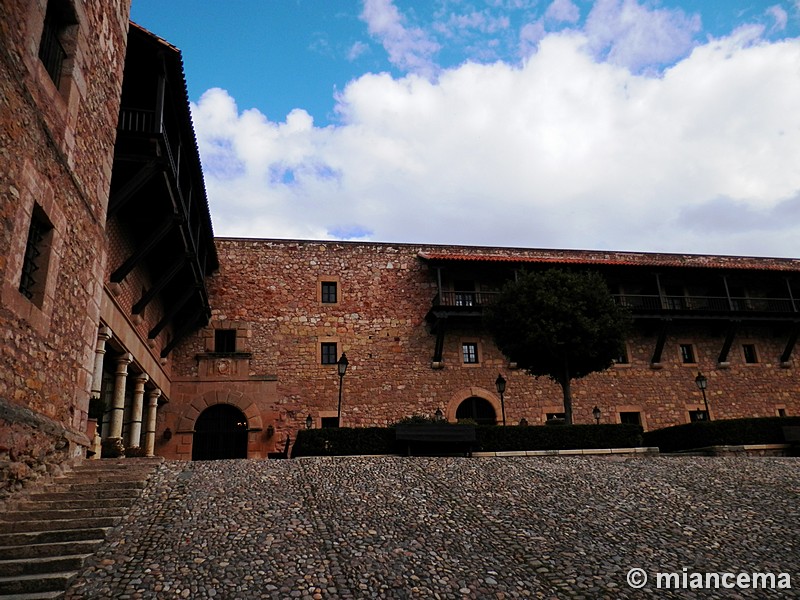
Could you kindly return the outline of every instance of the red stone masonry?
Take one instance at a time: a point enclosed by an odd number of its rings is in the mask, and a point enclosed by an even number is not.
[[[516,424],[522,417],[533,423],[542,422],[547,413],[563,411],[560,387],[549,381],[512,368],[480,327],[448,330],[444,343],[443,368],[432,368],[435,339],[425,318],[438,291],[436,276],[426,260],[494,257],[497,261],[717,267],[800,272],[800,260],[718,257],[341,242],[257,240],[219,238],[217,244],[221,270],[209,281],[213,314],[211,327],[187,341],[174,353],[174,401],[167,407],[173,424],[190,414],[189,405],[231,376],[216,373],[214,360],[204,356],[214,328],[239,328],[247,356],[238,367],[239,385],[252,385],[261,378],[276,382],[250,399],[259,407],[264,428],[271,424],[278,430],[274,439],[259,441],[268,450],[301,427],[309,413],[318,427],[322,417],[336,417],[339,381],[335,365],[320,365],[320,344],[333,343],[349,357],[349,368],[343,382],[342,425],[347,426],[385,425],[412,414],[431,415],[439,408],[452,420],[460,403],[472,396],[487,399],[500,418],[500,401],[493,384],[499,372],[508,380],[505,404],[507,423]],[[725,369],[715,364],[725,331],[681,326],[670,331],[658,369],[649,364],[658,333],[639,329],[628,342],[630,362],[573,383],[575,422],[593,422],[591,411],[596,404],[601,410],[601,422],[619,422],[621,412],[640,412],[648,430],[688,421],[690,410],[701,410],[703,400],[693,381],[699,369],[707,375],[712,417],[773,416],[780,407],[790,414],[800,414],[800,385],[794,368],[781,368],[778,358],[785,347],[787,332],[757,327],[740,330]],[[319,289],[322,281],[337,281],[339,296],[337,304],[322,304]],[[478,343],[479,365],[464,365],[460,354],[462,342]],[[739,349],[744,340],[756,343],[762,361],[746,365]],[[693,343],[698,363],[683,365],[678,351],[681,343]],[[188,431],[192,422],[184,421],[182,427]]]

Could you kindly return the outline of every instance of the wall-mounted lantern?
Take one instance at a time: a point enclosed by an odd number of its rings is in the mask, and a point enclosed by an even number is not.
[[[164,441],[167,442],[171,439],[173,434],[170,428],[168,426],[164,431],[162,436]]]
[[[313,425],[313,419],[311,415],[309,414],[306,419],[305,421],[305,425],[306,429],[311,429]]]
[[[266,435],[268,439],[273,437],[275,433],[275,429],[273,425],[270,424],[267,428],[266,431]]]

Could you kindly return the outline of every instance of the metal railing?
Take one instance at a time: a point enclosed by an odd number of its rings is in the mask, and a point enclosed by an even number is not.
[[[729,311],[736,312],[752,312],[785,313],[796,312],[792,300],[788,298],[769,298],[710,296],[641,295],[623,294],[612,295],[617,303],[635,310],[676,311],[721,312]]]
[[[59,25],[53,18],[47,17],[45,21],[38,54],[40,59],[44,65],[46,70],[57,87],[59,86],[62,72],[63,64],[67,56],[66,52],[58,37]]]

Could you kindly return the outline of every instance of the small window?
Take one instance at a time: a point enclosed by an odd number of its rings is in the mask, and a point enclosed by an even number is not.
[[[694,349],[692,344],[680,344],[680,349],[681,359],[684,364],[695,364],[696,362],[695,354]]]
[[[339,422],[338,417],[321,417],[320,422],[321,420],[321,428],[339,428]]]
[[[778,408],[777,411],[777,416],[782,417],[787,417],[787,413],[785,408]]]
[[[473,342],[463,343],[462,348],[463,360],[464,364],[478,364],[479,360],[478,353],[478,344]]]
[[[758,358],[755,345],[753,344],[743,344],[742,349],[745,363],[752,364],[758,363]]]
[[[630,364],[627,345],[622,347],[622,348],[619,354],[615,360],[616,364],[625,365]]]
[[[218,353],[232,353],[236,352],[236,329],[215,329],[214,351]]]
[[[63,71],[64,64],[69,55],[67,48],[70,27],[76,24],[76,20],[68,3],[63,0],[49,0],[47,7],[42,34],[39,46],[38,55],[55,85],[59,87]]]
[[[689,412],[690,422],[695,422],[708,421],[708,415],[706,411],[702,410],[693,410]]]
[[[561,421],[565,421],[565,413],[561,412],[556,412],[552,413],[546,413],[546,420],[556,422]]]
[[[620,412],[620,423],[625,424],[637,425],[641,425],[641,412]]]
[[[321,302],[326,303],[333,304],[338,302],[337,295],[337,282],[323,281],[321,284]]]
[[[338,359],[337,352],[337,343],[333,342],[322,342],[321,345],[321,364],[337,364]]]
[[[19,291],[36,305],[41,307],[44,295],[44,290],[47,273],[53,226],[39,206],[35,206],[30,223],[23,262],[19,287]]]

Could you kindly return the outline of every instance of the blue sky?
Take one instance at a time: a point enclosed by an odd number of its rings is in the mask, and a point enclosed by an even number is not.
[[[131,19],[182,49],[216,233],[221,235],[640,250],[798,256],[794,216],[800,216],[800,110],[800,0],[749,1],[743,0],[434,0],[133,0]]]

